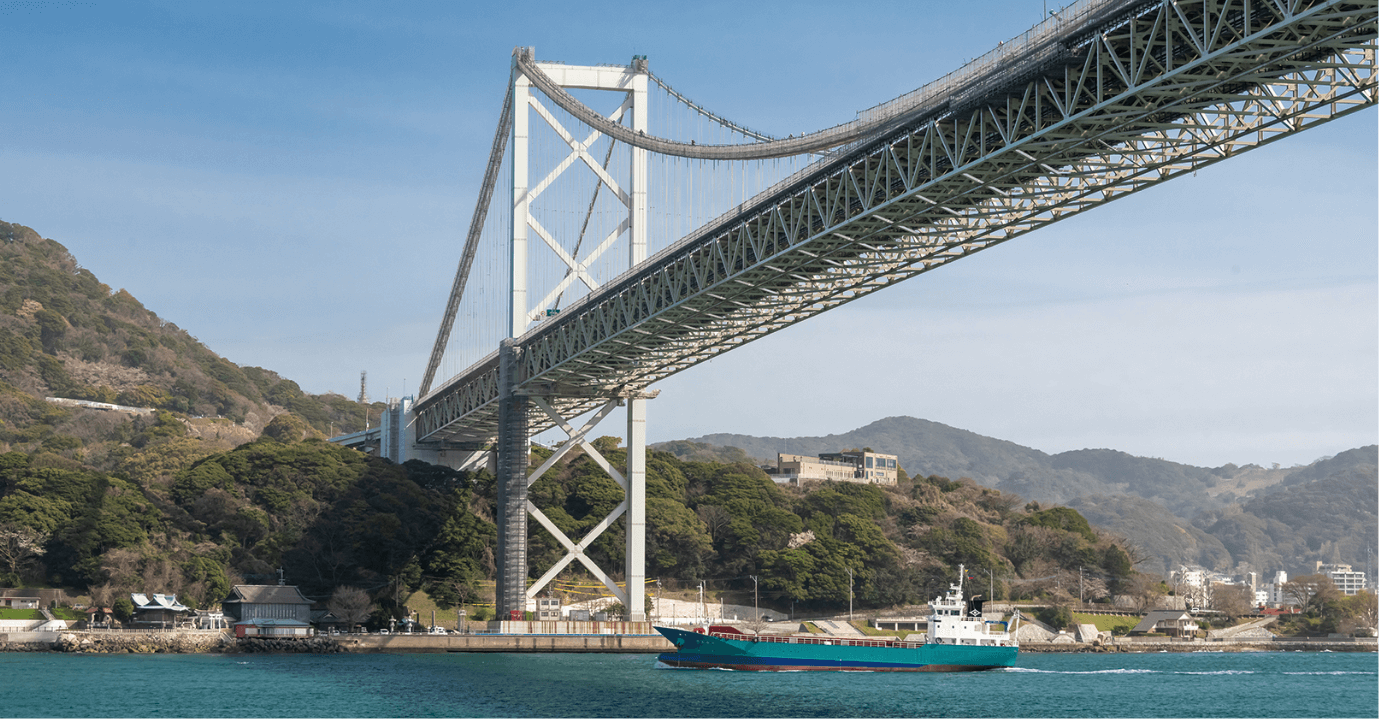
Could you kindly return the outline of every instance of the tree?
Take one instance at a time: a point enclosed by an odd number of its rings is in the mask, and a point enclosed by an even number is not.
[[[1331,579],[1321,574],[1311,574],[1298,576],[1281,585],[1281,592],[1289,599],[1291,604],[1304,608],[1308,608],[1310,603],[1319,592],[1330,589],[1334,594],[1337,590]]]
[[[1377,595],[1368,591],[1362,590],[1355,595],[1344,599],[1349,614],[1350,624],[1356,629],[1365,630],[1365,635],[1375,636],[1377,627],[1377,615],[1380,611],[1380,604],[1377,604]]]
[[[354,627],[369,618],[373,608],[373,604],[368,594],[364,590],[354,587],[342,586],[336,588],[328,602],[327,606],[330,611],[347,624],[353,632]]]
[[[125,595],[114,600],[111,607],[115,618],[123,624],[127,624],[132,621],[135,607],[131,599]]]
[[[277,416],[265,426],[262,435],[286,444],[300,441],[317,433],[305,422],[291,413],[285,413]]]
[[[1167,588],[1159,578],[1145,573],[1135,573],[1128,582],[1126,588],[1127,595],[1131,598],[1137,611],[1143,613],[1147,612],[1159,606],[1159,598],[1165,595]]]
[[[1068,606],[1060,605],[1043,607],[1037,612],[1036,616],[1039,620],[1056,629],[1064,629],[1071,628],[1074,624],[1074,619],[1071,611]]]
[[[28,568],[33,560],[44,553],[43,543],[48,539],[46,534],[35,529],[11,522],[0,523],[0,566],[7,574],[19,575],[24,569]]]
[[[733,516],[721,506],[710,504],[700,504],[696,510],[697,516],[705,525],[712,541],[718,538],[722,530],[732,522]]]
[[[1213,585],[1210,597],[1210,608],[1218,611],[1231,618],[1239,617],[1252,611],[1252,603],[1253,597],[1248,587],[1241,585],[1230,585],[1218,583]]]
[[[1055,507],[1047,510],[1037,511],[1026,518],[1025,522],[1030,525],[1062,530],[1077,533],[1089,542],[1097,542],[1096,537],[1089,524],[1085,518],[1075,510],[1067,507]]]

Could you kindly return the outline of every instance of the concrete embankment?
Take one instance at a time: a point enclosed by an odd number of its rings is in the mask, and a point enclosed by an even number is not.
[[[102,632],[98,633],[67,632],[51,637],[11,637],[25,641],[0,640],[0,652],[48,652],[110,654],[230,653],[336,653],[350,651],[347,647],[329,638],[321,637],[306,639],[237,638],[217,632]]]
[[[229,641],[222,650],[226,653],[298,653],[327,654],[347,652],[351,650],[334,639],[326,637],[314,637],[303,639],[242,638]]]
[[[338,637],[337,641],[350,652],[543,652],[588,653],[657,653],[674,650],[674,645],[659,635],[600,634],[595,635],[539,634],[470,634],[466,635],[355,635]]]
[[[423,653],[468,652],[654,653],[674,650],[674,646],[659,635],[604,634],[594,635],[488,634],[454,635],[355,635],[301,639],[237,638],[217,632],[65,632],[60,634],[35,633],[0,635],[0,652],[53,652],[107,654],[204,653],[311,653],[374,652]]]
[[[224,651],[234,639],[220,632],[71,632],[64,633],[54,647],[55,651],[101,653],[204,653]]]

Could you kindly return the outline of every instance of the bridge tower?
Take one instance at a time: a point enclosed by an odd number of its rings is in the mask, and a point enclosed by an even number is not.
[[[629,268],[645,260],[647,253],[647,149],[623,146],[631,154],[626,188],[587,149],[603,136],[598,130],[579,138],[546,108],[519,65],[519,55],[531,62],[532,48],[520,48],[515,52],[511,80],[511,112],[512,204],[510,259],[509,337],[499,349],[499,431],[497,469],[498,576],[496,606],[500,620],[519,610],[572,561],[578,560],[621,600],[631,621],[645,621],[644,598],[645,556],[645,438],[646,402],[654,393],[622,388],[593,389],[551,385],[541,389],[517,389],[523,378],[522,348],[517,341],[537,319],[560,311],[556,303],[569,286],[578,280],[594,291],[600,286],[585,269],[626,232]],[[565,536],[527,497],[530,485],[565,454],[578,446],[623,487],[626,499],[578,543]],[[568,251],[530,212],[531,203],[562,174],[583,167],[598,176],[598,189],[612,193],[627,209],[627,220],[586,255]],[[633,132],[646,133],[648,76],[646,58],[636,58],[628,67],[538,64],[561,88],[615,92],[626,96],[608,120],[621,124],[627,119]],[[625,591],[594,562],[583,551],[621,515],[626,515]],[[627,408],[627,464],[621,474],[586,440],[589,432],[619,404]],[[527,586],[527,516],[532,516],[564,546],[568,553],[531,587]],[[566,160],[533,183],[529,131],[533,122],[546,122],[571,148]],[[539,409],[570,437],[543,466],[529,473],[530,441],[529,410]],[[565,279],[533,305],[528,296],[528,252],[545,246],[567,267]],[[566,395],[607,400],[591,421],[577,430],[554,410],[552,399]]]

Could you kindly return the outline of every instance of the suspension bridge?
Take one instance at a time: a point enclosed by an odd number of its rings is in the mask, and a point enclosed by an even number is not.
[[[499,566],[496,603],[501,617],[522,608],[572,562],[579,562],[621,600],[633,620],[643,620],[646,405],[655,382],[850,301],[1108,202],[1377,104],[1377,0],[1080,0],[948,75],[826,130],[778,137],[742,126],[689,99],[652,71],[645,56],[624,65],[577,66],[538,60],[532,48],[517,48],[483,180],[450,295],[417,397],[396,401],[377,428],[332,440],[400,461],[415,458],[463,469],[488,465],[498,477]],[[583,538],[570,539],[526,497],[529,484],[576,447],[589,454],[625,491],[625,501]],[[622,588],[583,551],[622,516],[627,543]],[[586,438],[619,405],[627,409],[627,464],[615,468]],[[528,516],[563,544],[567,554],[534,583],[528,583]],[[541,467],[529,468],[530,437],[555,427],[569,437]]]

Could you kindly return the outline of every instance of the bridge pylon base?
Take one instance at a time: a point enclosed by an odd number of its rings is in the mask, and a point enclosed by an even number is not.
[[[623,604],[629,621],[645,621],[645,517],[646,495],[645,448],[646,399],[655,393],[634,392],[611,398],[577,429],[552,406],[552,397],[538,395],[524,396],[531,407],[547,415],[569,437],[549,458],[531,472],[523,461],[530,456],[529,436],[525,433],[527,426],[501,425],[514,434],[500,438],[499,515],[500,556],[498,609],[502,618],[515,610],[521,610],[570,564],[578,561]],[[566,536],[540,509],[527,499],[528,487],[570,452],[578,447],[624,489],[625,499],[578,541]],[[627,461],[622,470],[613,466],[588,439],[590,432],[620,405],[627,409]],[[567,552],[530,586],[525,585],[528,569],[526,553],[527,519],[530,514]],[[589,546],[622,516],[625,520],[625,557],[622,587],[585,552]]]

